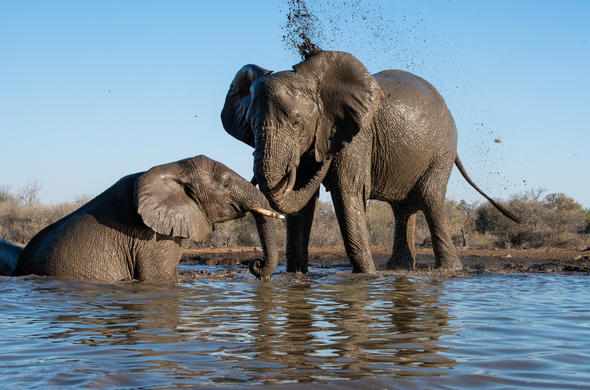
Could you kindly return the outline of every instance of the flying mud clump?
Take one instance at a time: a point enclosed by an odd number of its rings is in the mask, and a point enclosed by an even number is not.
[[[321,39],[319,29],[319,19],[309,11],[304,1],[300,0],[289,0],[289,10],[287,16],[287,22],[283,27],[285,33],[282,40],[291,48],[295,48],[304,60],[315,51],[321,50],[313,41],[317,42]]]
[[[387,7],[375,0],[287,0],[286,21],[281,27],[284,33],[282,39],[289,51],[293,49],[304,59],[317,49],[333,50],[349,52],[378,68],[391,67],[412,71],[418,66],[424,65],[425,59],[431,57],[427,50],[428,46],[424,20],[419,9],[402,9],[391,5]]]

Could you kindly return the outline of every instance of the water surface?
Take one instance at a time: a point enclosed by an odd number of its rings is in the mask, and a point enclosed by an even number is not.
[[[36,277],[0,278],[0,387],[111,387],[136,388],[211,387],[251,388],[269,384],[291,388],[381,388],[475,388],[588,388],[590,381],[590,276],[538,275],[484,275],[452,279],[384,274],[373,276],[350,275],[346,269],[313,269],[310,276],[275,275],[270,282],[261,283],[251,278],[243,268],[229,274],[221,267],[191,266],[189,271],[205,271],[206,275],[168,286],[145,283],[122,283],[116,284],[68,282]]]

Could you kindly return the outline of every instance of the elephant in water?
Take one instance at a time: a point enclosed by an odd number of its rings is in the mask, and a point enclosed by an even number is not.
[[[269,210],[269,204],[264,195],[249,182],[222,164],[202,155],[154,167],[147,171],[125,176],[108,189],[77,210],[37,233],[23,250],[13,275],[38,274],[70,279],[129,280],[177,280],[177,265],[181,257],[180,238],[203,240],[211,232],[213,224],[244,216],[249,211],[254,213],[264,255],[262,260],[256,260],[250,264],[250,270],[258,277],[264,279],[269,278],[277,263],[278,257],[273,217],[283,217]]]
[[[10,242],[0,238],[0,275],[11,275],[16,267],[18,259],[23,250],[23,248]]]
[[[433,86],[421,78],[405,71],[387,70],[371,75],[357,59],[348,53],[316,50],[291,70],[274,73],[255,65],[246,65],[237,73],[230,86],[221,115],[224,128],[229,134],[253,147],[255,180],[276,210],[287,214],[287,271],[307,273],[308,243],[319,187],[322,182],[331,194],[347,254],[353,266],[353,272],[373,273],[375,269],[371,254],[366,219],[366,200],[373,199],[389,202],[393,210],[395,218],[393,252],[386,267],[412,269],[415,265],[414,238],[415,213],[423,210],[430,230],[437,267],[452,270],[462,269],[462,264],[455,251],[448,229],[444,211],[446,186],[454,164],[467,181],[507,217],[517,221],[517,217],[491,199],[470,180],[457,154],[457,133],[454,121],[443,99]]]

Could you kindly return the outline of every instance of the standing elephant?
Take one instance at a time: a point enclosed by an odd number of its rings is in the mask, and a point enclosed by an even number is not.
[[[272,217],[280,217],[269,209],[269,205],[264,195],[249,182],[222,164],[203,156],[198,156],[154,167],[147,171],[125,176],[108,189],[77,210],[42,230],[28,243],[20,257],[14,275],[34,274],[76,279],[125,280],[177,280],[177,265],[181,257],[180,238],[203,240],[212,229],[212,224],[244,216],[249,210],[254,214],[265,259],[254,261],[249,268],[259,278],[268,278],[276,266],[278,256]]]
[[[290,71],[272,72],[255,65],[246,65],[236,75],[229,88],[221,115],[224,128],[230,135],[254,147],[254,178],[275,209],[287,215],[287,271],[307,272],[308,241],[320,184],[324,185],[331,194],[346,251],[355,272],[373,273],[375,269],[371,254],[366,219],[366,200],[373,199],[389,202],[393,210],[395,218],[393,253],[386,267],[411,269],[415,266],[414,237],[415,213],[422,210],[429,225],[437,267],[454,270],[462,268],[449,234],[444,212],[446,186],[454,163],[469,183],[505,215],[517,222],[516,217],[492,200],[469,179],[457,154],[457,133],[454,121],[443,99],[431,84],[415,75],[402,71],[388,70],[371,75],[357,59],[348,53],[316,50]]]

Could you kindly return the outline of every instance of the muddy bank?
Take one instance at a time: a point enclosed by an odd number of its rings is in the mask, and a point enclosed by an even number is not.
[[[462,249],[457,252],[463,262],[465,269],[461,274],[466,274],[486,272],[495,273],[547,273],[566,274],[579,273],[590,275],[590,250],[580,251],[572,251],[556,249],[517,250],[511,249],[485,250],[474,250]],[[234,249],[222,249],[186,250],[181,261],[185,264],[215,265],[230,266],[247,265],[249,261],[262,256],[261,248],[236,248]],[[310,266],[323,268],[340,267],[351,267],[342,248],[310,248]],[[434,261],[434,256],[431,249],[417,249],[417,274],[428,274],[433,271]],[[385,248],[373,248],[373,256],[378,269],[383,270],[386,262],[390,255],[390,250]],[[281,252],[279,264],[285,264],[284,252]],[[233,274],[243,273],[241,269],[227,270]]]

